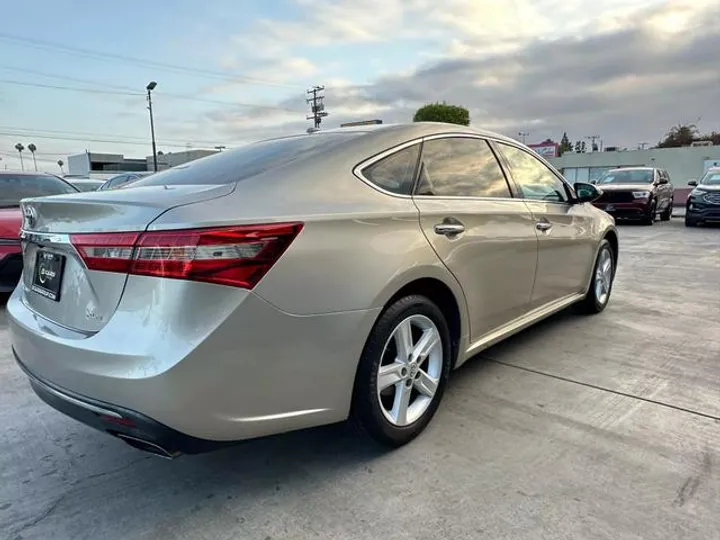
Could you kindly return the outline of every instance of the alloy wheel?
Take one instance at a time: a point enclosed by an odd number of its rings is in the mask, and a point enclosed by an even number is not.
[[[443,367],[443,347],[439,330],[433,321],[424,315],[412,315],[399,323],[392,332],[384,347],[377,375],[377,394],[383,416],[394,426],[402,427],[412,424],[421,418],[432,402],[437,392]]]
[[[603,305],[608,301],[613,277],[613,262],[612,255],[606,246],[601,252],[596,266],[595,277],[595,295],[598,302]]]

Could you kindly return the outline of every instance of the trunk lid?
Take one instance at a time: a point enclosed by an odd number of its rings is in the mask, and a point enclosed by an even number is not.
[[[97,332],[106,324],[115,311],[122,295],[127,278],[127,274],[89,270],[70,241],[70,235],[81,233],[134,232],[144,231],[152,221],[168,210],[181,206],[205,201],[231,194],[235,184],[211,185],[152,186],[102,192],[92,192],[23,200],[22,204],[23,222],[23,300],[28,307],[45,318],[67,328],[88,333]]]

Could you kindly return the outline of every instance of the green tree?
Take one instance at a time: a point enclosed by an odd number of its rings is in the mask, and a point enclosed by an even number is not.
[[[573,152],[573,145],[570,141],[566,132],[564,132],[560,143],[558,148],[558,152],[560,156],[566,152]]]
[[[468,126],[470,123],[469,111],[465,107],[454,105],[450,105],[443,101],[442,103],[437,102],[425,105],[417,110],[413,119],[414,122],[443,122]]]
[[[658,143],[658,148],[667,148],[689,146],[695,141],[700,139],[697,127],[693,124],[679,124],[669,130],[666,134],[664,139]]]

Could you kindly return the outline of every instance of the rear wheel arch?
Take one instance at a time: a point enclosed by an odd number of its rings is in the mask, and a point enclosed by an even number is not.
[[[618,259],[619,253],[619,240],[616,231],[612,230],[608,230],[604,236],[605,240],[606,238],[610,244],[613,254],[615,269],[617,268]]]
[[[463,304],[449,286],[439,279],[430,277],[412,280],[399,289],[384,303],[383,312],[400,299],[412,295],[418,295],[425,296],[437,306],[443,314],[449,327],[452,350],[452,366],[454,367],[458,357],[462,338],[464,321],[461,312]]]

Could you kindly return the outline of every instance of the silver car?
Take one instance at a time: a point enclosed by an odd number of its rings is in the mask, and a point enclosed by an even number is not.
[[[589,204],[600,193],[594,185],[568,185],[557,171],[525,146],[499,135],[456,125],[419,123],[345,128],[259,142],[169,169],[137,182],[134,188],[23,201],[24,276],[8,303],[13,350],[39,397],[64,413],[148,451],[167,456],[204,451],[240,440],[352,419],[371,436],[393,447],[407,443],[424,429],[438,408],[451,371],[485,348],[574,303],[587,313],[601,312],[608,303],[618,258],[618,238],[612,217]]]

